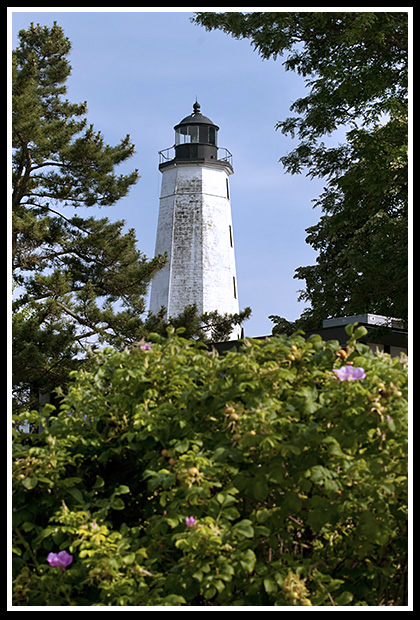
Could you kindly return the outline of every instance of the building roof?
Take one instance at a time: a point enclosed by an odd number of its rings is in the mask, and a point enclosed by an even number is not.
[[[213,121],[207,117],[201,114],[200,109],[200,104],[196,101],[193,106],[193,113],[182,120],[175,127],[175,129],[183,125],[200,124],[213,125],[217,130],[219,127],[213,123]]]
[[[328,319],[323,321],[323,327],[325,328],[341,326],[351,324],[357,322],[364,325],[375,326],[381,326],[390,327],[396,329],[405,329],[404,324],[404,320],[396,318],[368,313]]]

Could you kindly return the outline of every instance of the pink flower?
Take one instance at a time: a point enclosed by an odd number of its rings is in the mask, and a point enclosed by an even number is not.
[[[344,366],[339,369],[333,369],[338,379],[343,381],[346,380],[353,380],[364,379],[366,376],[364,369],[360,367]]]
[[[151,350],[151,346],[149,344],[145,343],[140,346],[140,349],[145,350]]]
[[[49,566],[60,567],[62,571],[73,562],[73,556],[69,554],[64,550],[57,553],[52,553],[54,552],[49,553],[47,557],[47,562],[51,565]]]
[[[192,516],[190,517],[186,517],[185,522],[186,522],[186,526],[189,527],[194,526],[196,523],[196,519]]]

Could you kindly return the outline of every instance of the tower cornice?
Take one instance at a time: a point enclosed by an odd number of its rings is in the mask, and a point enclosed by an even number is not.
[[[159,170],[161,171],[169,169],[173,167],[204,167],[202,166],[213,168],[224,169],[231,176],[234,172],[233,168],[229,161],[225,160],[207,159],[181,160],[177,158],[159,164]]]

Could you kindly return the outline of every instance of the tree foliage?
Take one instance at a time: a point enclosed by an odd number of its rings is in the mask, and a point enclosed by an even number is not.
[[[13,599],[16,606],[46,605],[127,606],[373,606],[407,605],[407,360],[374,354],[357,340],[365,330],[351,326],[348,346],[344,351],[336,341],[325,342],[319,337],[281,336],[265,341],[248,341],[223,356],[175,334],[119,352],[108,348],[95,355],[90,369],[76,372],[58,410],[47,404],[42,414],[30,411],[15,417],[13,465]],[[341,381],[334,371],[349,364],[364,369],[357,380]],[[47,564],[48,556],[62,551],[72,556],[72,562],[64,570]],[[42,429],[36,434],[28,432],[28,423]]]
[[[312,304],[302,315],[309,327],[318,326],[323,319],[333,316],[369,312],[406,318],[408,313],[407,292],[408,275],[407,256],[408,221],[407,179],[408,106],[408,13],[385,12],[297,12],[197,13],[194,21],[210,30],[217,28],[237,38],[248,38],[263,59],[281,57],[285,69],[295,71],[305,79],[308,94],[292,103],[291,110],[295,115],[277,123],[277,128],[300,142],[292,152],[280,158],[287,172],[325,178],[325,190],[314,203],[324,212],[319,223],[309,228],[307,241],[318,253],[316,264],[297,268],[295,277],[307,283],[299,298]],[[327,147],[323,139],[344,128],[346,132],[345,143]]]
[[[164,261],[160,258],[149,261],[137,250],[134,230],[124,231],[124,221],[111,222],[106,218],[68,214],[79,207],[110,206],[125,196],[138,178],[138,171],[117,175],[114,169],[133,155],[134,148],[128,135],[115,148],[105,144],[102,135],[86,122],[87,103],[74,104],[65,99],[67,79],[72,71],[67,59],[72,45],[56,23],[51,28],[32,25],[19,33],[20,44],[13,54],[13,108],[12,141],[13,150],[12,245],[13,276],[16,289],[13,328],[14,348],[14,382],[22,397],[27,398],[29,392],[48,391],[61,384],[91,338],[116,345],[140,336],[145,293],[151,277]]]

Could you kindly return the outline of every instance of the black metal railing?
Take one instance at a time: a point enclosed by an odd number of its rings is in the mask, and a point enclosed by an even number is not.
[[[175,150],[175,145],[159,152],[159,164],[167,163],[175,158],[176,151]],[[223,147],[217,147],[217,161],[224,161],[228,163],[233,167],[233,156],[231,152],[227,149]]]

